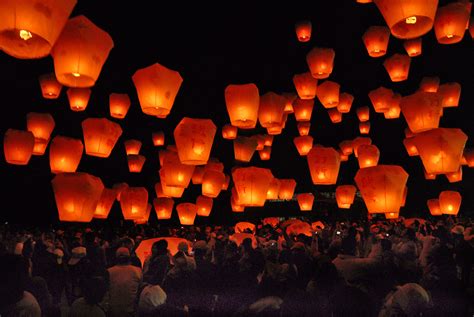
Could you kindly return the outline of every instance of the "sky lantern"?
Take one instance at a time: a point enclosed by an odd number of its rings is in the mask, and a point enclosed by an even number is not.
[[[104,188],[101,195],[96,207],[93,217],[93,218],[100,219],[105,219],[107,218],[109,214],[113,204],[117,196],[117,190],[113,189]]]
[[[344,154],[343,153],[339,148],[337,151],[339,153],[341,162],[345,162],[349,160],[349,156]]]
[[[303,122],[310,121],[311,119],[312,112],[314,107],[314,100],[312,99],[308,99],[306,100],[298,98],[294,101],[293,105],[295,117],[297,122]]]
[[[424,176],[426,180],[435,180],[437,176],[437,174],[435,173],[428,173],[424,167],[423,166]]]
[[[423,77],[420,83],[419,87],[421,91],[428,92],[437,92],[439,87],[440,79],[439,77]]]
[[[138,155],[140,151],[142,144],[142,142],[138,140],[133,139],[129,139],[129,140],[124,141],[124,145],[125,149],[127,155]]]
[[[161,198],[155,198],[153,201],[154,208],[157,216],[158,220],[163,220],[170,219],[171,217],[172,212],[174,204],[174,200],[170,198],[166,198],[165,197]]]
[[[154,146],[164,146],[165,140],[165,136],[163,131],[152,132],[152,141]]]
[[[225,181],[225,175],[224,173],[220,171],[210,170],[206,170],[203,176],[202,181],[202,195],[213,198],[217,197],[222,189],[223,184]]]
[[[117,183],[112,186],[113,189],[116,190],[117,195],[116,197],[117,201],[120,201],[121,193],[124,189],[129,187],[129,185],[127,183],[123,182],[119,183]]]
[[[233,140],[234,139],[237,137],[238,129],[238,128],[233,126],[229,124],[227,124],[223,126],[222,131],[222,137],[225,139]]]
[[[235,224],[234,228],[234,232],[237,233],[243,233],[248,231],[255,232],[256,227],[253,223],[247,222],[239,222]]]
[[[312,148],[313,146],[313,139],[312,137],[308,135],[309,136],[303,136],[295,137],[293,141],[297,149],[300,156],[304,156],[307,155]]]
[[[207,217],[209,216],[212,209],[213,203],[213,199],[211,198],[200,195],[201,196],[198,196],[196,200],[197,214],[199,216],[203,216]]]
[[[146,157],[142,155],[132,154],[128,155],[127,154],[127,159],[129,170],[132,173],[140,173],[146,160]]]
[[[196,185],[202,184],[203,177],[205,172],[205,170],[204,166],[196,166],[193,173],[192,178],[192,182],[195,186]]]
[[[369,120],[370,118],[370,110],[368,106],[357,107],[356,112],[357,116],[360,122],[365,122]]]
[[[466,160],[468,167],[474,167],[474,149],[470,148],[471,149],[465,149],[464,152],[464,156]]]
[[[27,165],[33,153],[35,142],[35,138],[33,133],[29,131],[25,131],[12,129],[8,129],[5,133],[4,138],[4,154],[6,162],[10,164],[19,165]]]
[[[339,143],[339,147],[344,155],[349,155],[353,153],[353,141],[349,140],[344,140]]]
[[[385,55],[387,51],[388,44],[390,36],[390,29],[384,26],[371,26],[365,32],[362,37],[364,44],[370,57],[380,57]]]
[[[436,93],[431,93],[419,91],[411,95],[403,97],[400,104],[401,110],[411,131],[417,133],[433,129],[438,127],[442,109],[440,96]]]
[[[339,102],[337,105],[337,110],[342,113],[346,113],[350,112],[354,98],[351,94],[347,93],[340,93],[339,98]]]
[[[358,150],[359,146],[364,145],[368,145],[372,144],[372,142],[371,138],[367,137],[356,137],[352,142],[353,150],[355,157],[358,157]]]
[[[303,20],[305,21],[300,21],[295,24],[295,29],[297,38],[299,42],[307,42],[310,40],[311,36],[312,29],[312,25],[311,21]]]
[[[371,125],[369,121],[365,121],[367,122],[360,122],[359,125],[359,130],[360,134],[369,134]]]
[[[124,119],[127,114],[131,104],[130,97],[126,94],[115,93],[111,93],[109,96],[109,105],[110,113],[111,117],[119,119]]]
[[[105,158],[109,157],[119,137],[121,136],[122,132],[120,125],[105,118],[87,118],[82,123],[83,136],[87,155]]]
[[[466,28],[466,26],[469,22],[470,13],[465,2],[453,2],[438,8],[434,24],[435,34],[439,44],[452,44],[460,42],[463,39]]]
[[[374,0],[356,0],[357,3],[365,4],[370,3],[374,2],[372,1]]]
[[[442,213],[440,208],[439,199],[430,199],[428,200],[427,201],[427,205],[432,216],[440,216],[444,213]]]
[[[233,142],[234,148],[234,152],[235,160],[245,162],[250,162],[251,159],[257,147],[258,143],[255,138],[250,137],[246,137],[238,136]]]
[[[210,170],[222,172],[224,171],[224,164],[221,162],[216,158],[211,157],[208,162],[204,167],[205,171]]]
[[[404,191],[408,177],[408,175],[402,167],[394,165],[379,165],[371,167],[359,169],[355,177],[355,180],[367,207],[369,213],[384,213],[393,212],[398,213],[402,203]]]
[[[269,160],[271,156],[271,153],[272,147],[266,146],[265,145],[264,149],[258,151],[260,158],[262,161]]]
[[[433,26],[438,2],[438,0],[374,0],[374,2],[384,18],[393,35],[398,38],[403,39],[410,39],[419,37],[429,32]]]
[[[25,0],[21,1],[2,1],[0,4],[0,49],[10,56],[21,59],[35,59],[44,57],[50,54],[51,50],[61,33],[77,1],[75,0],[44,0],[39,3],[33,0]]]
[[[87,107],[90,98],[91,90],[88,88],[70,88],[67,90],[67,94],[70,106],[70,109],[77,112],[82,111],[84,111]]]
[[[94,86],[104,64],[111,50],[114,46],[114,42],[108,33],[99,28],[86,17],[82,15],[70,19],[66,24],[61,34],[51,52],[54,62],[55,73],[58,80],[61,84],[70,87],[85,88]]]
[[[272,146],[274,137],[275,136],[266,134],[265,136],[264,134],[264,146]]]
[[[462,166],[460,166],[458,171],[449,173],[446,173],[446,177],[450,183],[452,183],[462,181]]]
[[[39,80],[43,98],[48,99],[57,99],[59,96],[62,89],[62,85],[58,82],[54,73],[48,73],[50,74],[46,74],[39,76]]]
[[[394,220],[399,218],[399,212],[389,212],[384,214],[385,215],[385,219],[390,220]]]
[[[248,83],[250,84],[236,85],[228,85],[225,90],[225,97],[226,105],[230,120],[232,125],[242,129],[251,129],[255,128],[257,121],[259,109],[260,99],[258,88],[254,83]]]
[[[370,144],[372,145],[362,145],[358,147],[358,159],[359,167],[361,168],[365,168],[377,165],[380,157],[380,152],[376,145]]]
[[[128,187],[121,192],[121,196],[120,203],[124,219],[127,220],[132,220],[142,218],[146,214],[148,202],[148,193],[145,187]]]
[[[191,165],[202,165],[206,164],[209,158],[216,131],[216,127],[211,119],[197,119],[184,117],[176,127],[174,131],[174,136],[178,152],[179,158],[182,164]]]
[[[248,167],[244,168],[237,168],[233,170],[232,175],[238,197],[239,204],[243,206],[263,206],[266,199],[268,189],[273,178],[271,171],[269,169],[253,167]]]
[[[345,209],[349,209],[353,203],[355,196],[356,191],[356,187],[353,185],[338,185],[336,189],[335,195],[338,208]]]
[[[235,188],[232,188],[232,194],[230,199],[231,207],[232,211],[240,213],[245,211],[245,206],[240,205],[237,196],[237,192],[236,194]]]
[[[156,193],[158,198],[163,198],[168,197],[179,198],[183,195],[185,188],[181,187],[173,186],[168,186],[162,181],[161,183],[157,182],[155,185],[155,191]]]
[[[384,114],[385,119],[396,119],[400,117],[401,110],[400,105],[401,99],[402,99],[401,95],[397,93],[393,95],[389,108]]]
[[[451,83],[446,83],[439,86],[438,92],[442,99],[441,103],[443,108],[444,107],[456,107],[460,104],[459,103],[461,92],[461,86],[459,83],[453,82]]]
[[[407,152],[409,156],[418,156],[419,154],[414,141],[414,138],[405,138],[403,141],[403,143]]]
[[[338,123],[342,122],[342,113],[341,113],[335,108],[331,108],[333,109],[328,109],[328,114],[330,119],[332,123]]]
[[[286,98],[286,102],[284,112],[287,113],[293,113],[294,111],[293,106],[292,104],[297,97],[297,94],[293,93],[283,93],[282,95]]]
[[[314,200],[314,195],[311,193],[300,193],[302,194],[297,194],[296,198],[297,198],[299,206],[301,211],[308,211],[312,210],[312,208]]]
[[[228,189],[230,182],[230,176],[226,174],[225,175],[225,179],[223,184],[222,185],[222,189],[220,190],[228,190]]]
[[[310,71],[313,77],[317,79],[323,79],[328,78],[331,73],[332,73],[334,60],[335,56],[335,51],[330,48],[322,48],[314,47],[306,56],[306,60]]]
[[[459,192],[455,191],[442,191],[439,196],[439,203],[440,209],[443,214],[452,215],[457,215],[459,211],[461,203],[462,198]]]
[[[389,75],[392,82],[396,82],[405,81],[408,77],[410,66],[411,58],[407,55],[395,54],[385,60],[383,64],[386,70]]]
[[[307,73],[297,74],[293,76],[293,82],[297,91],[298,95],[300,99],[314,99],[316,95],[317,85],[317,79],[312,76],[310,72],[305,72]]]
[[[321,103],[324,107],[328,109],[337,107],[339,100],[340,86],[338,83],[331,81],[327,80],[318,86],[317,95],[318,98]]]
[[[149,202],[147,205],[147,209],[144,215],[141,217],[137,219],[134,219],[133,221],[135,225],[142,225],[148,223],[152,207],[152,206]]]
[[[97,205],[100,200],[104,186],[100,178],[94,176],[86,173],[60,173],[53,178],[52,182],[52,186],[58,211],[60,221],[79,222],[90,222],[94,215]]]
[[[49,141],[52,132],[55,126],[55,122],[53,118],[50,114],[46,113],[37,113],[31,112],[27,114],[27,130],[32,132],[35,138],[35,142],[33,151],[33,155],[43,155],[45,151]]]
[[[159,116],[162,118],[166,117],[170,112],[173,106],[176,97],[183,81],[183,79],[179,73],[179,72],[169,69],[157,63],[156,63],[147,67],[137,70],[132,77],[133,82],[136,88],[142,112],[151,116]]]
[[[370,91],[368,95],[374,108],[375,112],[380,113],[384,113],[389,110],[390,106],[391,100],[392,99],[394,94],[392,90],[381,86],[381,87],[378,88],[374,90]]]
[[[278,199],[278,197],[280,190],[281,183],[279,179],[275,178],[273,178],[270,183],[269,187],[268,187],[266,199],[269,200],[274,200]]]
[[[176,208],[181,225],[193,225],[197,212],[197,208],[196,204],[188,203],[181,203],[176,206]]]
[[[276,126],[281,126],[283,120],[284,110],[286,103],[286,98],[275,93],[270,92],[260,97],[260,103],[258,113],[258,117],[260,125],[265,128],[270,128]]]
[[[81,140],[62,136],[57,136],[52,139],[50,146],[49,153],[50,168],[52,173],[76,172],[78,166],[80,162],[83,152],[83,145]]]
[[[187,188],[193,174],[195,166],[182,164],[179,159],[177,153],[173,152],[167,152],[164,158],[163,166],[160,170],[160,177],[162,181],[166,186]]]
[[[300,136],[307,136],[309,133],[310,128],[311,124],[310,122],[298,122],[297,125],[298,131]]]
[[[415,57],[421,55],[422,51],[422,41],[421,37],[415,39],[405,40],[403,44],[408,56],[413,57]]]
[[[331,185],[336,184],[340,166],[340,156],[338,152],[334,149],[330,147],[326,147],[318,146],[311,149],[307,156],[308,165],[310,170],[312,180],[314,185]]]
[[[293,179],[280,179],[280,184],[279,193],[278,195],[279,199],[288,200],[292,199],[296,185],[296,181]]]
[[[460,129],[450,128],[438,128],[416,134],[413,138],[414,143],[419,153],[427,173],[442,174],[450,173],[458,171],[463,153],[467,137]]]

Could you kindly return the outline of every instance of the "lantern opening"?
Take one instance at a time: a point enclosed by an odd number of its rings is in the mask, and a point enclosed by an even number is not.
[[[416,16],[412,16],[407,18],[406,19],[406,24],[416,24],[417,22],[417,18]]]
[[[22,29],[22,30],[19,31],[19,35],[22,40],[26,41],[32,38],[33,37],[30,31]]]

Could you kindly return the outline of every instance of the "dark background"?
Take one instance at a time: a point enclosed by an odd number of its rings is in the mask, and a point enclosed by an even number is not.
[[[150,6],[151,1],[97,1],[79,0],[71,16],[84,15],[111,35],[115,44],[95,85],[86,111],[77,113],[70,110],[64,87],[59,99],[51,101],[42,98],[38,80],[39,75],[53,71],[52,57],[36,60],[17,60],[0,51],[1,134],[9,128],[26,129],[26,113],[31,112],[50,112],[57,123],[53,135],[62,135],[82,139],[81,121],[89,117],[109,117],[108,96],[113,92],[129,94],[133,103],[125,120],[111,119],[121,124],[124,131],[109,158],[105,159],[83,155],[78,171],[87,172],[100,177],[107,188],[118,182],[126,182],[131,186],[144,186],[148,189],[150,203],[155,196],[154,185],[158,180],[158,148],[152,147],[151,136],[152,131],[165,130],[167,144],[173,144],[173,129],[183,117],[211,118],[218,127],[211,155],[224,162],[227,175],[234,164],[232,141],[222,140],[220,127],[229,122],[224,100],[224,89],[228,84],[256,83],[261,94],[271,91],[280,92],[295,91],[292,81],[293,74],[307,71],[306,54],[314,46],[334,48],[336,52],[335,67],[330,79],[341,84],[341,92],[349,92],[355,96],[352,112],[344,114],[342,124],[331,124],[326,111],[316,98],[312,119],[311,133],[315,143],[337,147],[339,142],[359,135],[356,107],[370,104],[368,92],[382,85],[404,95],[413,94],[423,76],[439,76],[442,83],[456,81],[462,85],[460,107],[445,109],[440,126],[461,128],[468,136],[474,135],[474,48],[473,41],[467,31],[461,43],[450,45],[438,45],[433,30],[423,37],[423,54],[412,59],[409,80],[399,83],[392,83],[382,64],[385,58],[369,58],[361,37],[369,26],[386,24],[374,4],[358,4],[353,0],[321,1],[291,1],[291,6],[268,1],[235,1],[218,4],[202,2],[192,5],[185,1],[175,1],[170,5]],[[406,216],[427,216],[426,200],[437,197],[441,190],[459,190],[463,196],[460,215],[472,216],[474,208],[474,171],[464,166],[462,182],[450,184],[442,174],[434,181],[425,181],[420,157],[408,157],[402,142],[406,125],[403,116],[396,120],[385,120],[382,114],[376,114],[371,106],[371,127],[370,136],[381,152],[380,164],[400,164],[409,173],[407,202],[400,214]],[[44,156],[33,156],[28,166],[7,165],[2,155],[0,170],[2,180],[0,220],[17,223],[40,224],[56,223],[58,219],[51,183],[48,150]],[[298,134],[294,117],[290,115],[283,134],[275,137],[270,161],[262,162],[256,152],[250,165],[269,167],[277,178],[294,178],[297,182],[296,193],[312,191],[317,197],[312,211],[303,213],[312,217],[359,216],[365,214],[365,207],[360,198],[349,212],[338,210],[334,199],[326,197],[334,192],[336,186],[313,186],[305,157],[299,156],[292,140]],[[164,120],[144,115],[141,111],[131,77],[136,70],[157,62],[179,72],[184,79],[170,115]],[[239,219],[276,215],[281,216],[301,215],[296,201],[283,203],[269,202],[262,208],[248,208],[244,214],[233,214],[230,208],[228,190],[214,200],[214,209],[209,218],[197,219],[196,223],[223,223]],[[141,153],[148,158],[141,174],[129,174],[123,141],[130,138],[140,139],[143,143]],[[293,24],[302,19],[310,19],[314,25],[310,43],[297,42]],[[337,184],[351,184],[359,165],[352,155],[349,162],[342,163]],[[202,187],[190,184],[182,199],[176,199],[175,204],[186,201],[194,202]],[[405,53],[402,42],[391,36],[387,57],[395,53]],[[119,203],[115,202],[108,221],[120,221],[121,215]],[[252,131],[239,133],[247,135],[266,132],[260,127]],[[174,210],[171,223],[178,221]],[[470,138],[466,147],[474,146]],[[153,212],[150,221],[157,222]],[[442,6],[449,1],[439,1]]]

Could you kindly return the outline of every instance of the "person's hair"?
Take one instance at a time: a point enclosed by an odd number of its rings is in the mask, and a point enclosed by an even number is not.
[[[83,287],[84,299],[89,305],[96,305],[102,301],[107,291],[107,283],[103,277],[98,276],[89,277],[84,279],[83,283]]]
[[[152,249],[156,250],[156,255],[165,255],[167,254],[168,244],[167,240],[163,239],[157,241],[153,244]]]
[[[0,308],[2,308],[13,304],[19,301],[23,296],[28,278],[28,271],[29,265],[28,260],[19,255],[5,254],[0,257]]]

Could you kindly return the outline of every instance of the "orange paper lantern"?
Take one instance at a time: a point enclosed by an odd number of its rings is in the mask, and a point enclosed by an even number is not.
[[[49,142],[50,136],[55,126],[55,122],[53,118],[50,114],[44,113],[37,113],[31,112],[27,114],[27,130],[32,132],[35,138],[35,142],[33,151],[33,155],[43,155]]]
[[[238,204],[235,200],[233,194],[231,197],[231,208],[233,212],[243,212],[245,211],[245,207],[241,205]]]
[[[157,197],[162,198],[172,197],[175,198],[179,198],[183,195],[185,188],[181,187],[173,186],[167,186],[162,180],[162,183],[159,183],[159,182],[155,184],[155,191],[157,195]]]
[[[313,138],[310,136],[302,136],[298,137],[294,137],[294,143],[297,149],[300,156],[304,156],[307,155],[312,148],[313,146]]]
[[[345,93],[341,93],[339,96],[339,102],[337,105],[337,110],[342,113],[346,113],[350,112],[354,98],[351,94]]]
[[[281,184],[279,179],[275,178],[273,178],[270,183],[269,187],[267,191],[267,195],[266,199],[269,200],[274,200],[278,199],[278,197],[280,190],[280,186]]]
[[[459,83],[453,82],[454,83],[449,83],[443,84],[439,86],[438,92],[442,99],[441,103],[443,108],[444,107],[456,107],[460,104],[459,103],[461,92],[461,87]]]
[[[280,179],[280,184],[279,193],[278,195],[279,199],[288,200],[292,199],[296,185],[296,181],[293,179]]]
[[[87,118],[82,123],[82,127],[85,146],[87,155],[104,158],[108,158],[122,132],[120,125],[104,118]]]
[[[439,201],[440,209],[443,214],[452,215],[457,215],[459,211],[461,203],[462,198],[459,192],[455,191],[444,191],[440,193],[439,197]]]
[[[130,186],[126,183],[122,182],[123,183],[117,183],[113,185],[113,189],[116,190],[117,194],[117,198],[116,196],[117,201],[120,201],[122,191]]]
[[[237,233],[247,233],[249,232],[254,233],[256,228],[256,227],[253,223],[247,222],[239,222],[235,224],[234,228],[234,232]]]
[[[199,216],[203,216],[207,217],[209,216],[212,209],[213,203],[213,199],[208,197],[200,196],[198,196],[196,200],[197,214]]]
[[[319,85],[318,88],[317,92],[317,96],[319,100],[324,107],[328,109],[337,107],[337,106],[339,102],[339,96],[340,86],[338,83],[327,80],[326,81]]]
[[[128,155],[138,155],[140,151],[142,144],[142,142],[138,140],[131,139],[129,140],[124,141],[124,144],[127,156]]]
[[[170,198],[155,198],[153,201],[154,206],[155,210],[158,220],[163,220],[170,219],[171,217],[172,212],[174,204],[174,200]]]
[[[439,77],[423,77],[420,83],[419,87],[421,91],[428,92],[437,92],[439,87],[439,83],[440,81]]]
[[[176,208],[181,225],[193,225],[197,212],[197,207],[195,204],[189,203],[181,203],[176,206]]]
[[[311,73],[314,78],[319,79],[323,79],[328,78],[331,73],[332,73],[334,60],[335,56],[335,50],[328,48],[322,48],[314,47],[306,56],[306,60]]]
[[[242,129],[250,129],[255,128],[258,116],[260,100],[259,92],[257,86],[251,82],[250,84],[238,85],[230,85],[225,88],[225,97],[226,105],[230,120],[232,125]]]
[[[450,183],[452,183],[462,181],[462,166],[460,166],[458,171],[446,174],[446,177]]]
[[[432,216],[440,216],[444,213],[441,212],[439,201],[438,199],[430,199],[428,200],[427,201],[427,205]]]
[[[286,102],[284,112],[287,113],[293,113],[294,111],[293,106],[292,104],[297,97],[297,95],[293,93],[283,93],[282,95],[286,98]]]
[[[202,180],[202,195],[213,198],[217,197],[222,189],[222,187],[225,181],[225,175],[222,171],[210,170],[209,169],[205,171]]]
[[[363,35],[362,39],[369,55],[369,56],[374,57],[380,57],[386,55],[390,34],[390,29],[386,27],[382,26],[370,26]]]
[[[104,188],[100,197],[99,201],[97,205],[94,213],[93,218],[100,219],[105,219],[107,218],[109,214],[113,204],[117,196],[117,190],[113,189]]]
[[[395,54],[385,60],[383,64],[386,70],[389,75],[392,82],[398,82],[406,80],[408,77],[410,66],[411,58],[407,55]]]
[[[255,139],[256,138],[249,137],[245,137],[239,136],[233,141],[234,149],[234,155],[236,160],[244,162],[250,162],[251,159],[257,147],[258,143]]]
[[[465,2],[454,2],[438,8],[434,24],[435,35],[440,44],[452,44],[460,42],[464,36],[466,26],[469,22],[470,13]]]
[[[311,193],[301,193],[303,194],[298,194],[297,197],[298,203],[301,211],[308,211],[312,210],[312,208],[314,200],[314,195]]]
[[[141,155],[131,154],[129,155],[127,155],[127,159],[129,170],[132,173],[140,173],[146,160],[146,157]]]
[[[225,179],[223,184],[222,186],[222,190],[227,190],[229,186],[230,182],[230,177],[229,175],[225,175]]]
[[[463,156],[465,157],[467,165],[470,167],[474,167],[474,149],[470,148],[471,149],[465,149],[464,152]]]
[[[400,104],[401,110],[411,131],[417,133],[433,129],[438,127],[442,109],[441,102],[438,94],[419,91],[411,95],[403,97]]]
[[[432,173],[428,173],[423,166],[424,176],[426,180],[435,180],[437,175],[438,174]]]
[[[368,122],[360,122],[359,125],[359,132],[362,134],[369,134],[370,130],[370,122],[366,121]]]
[[[270,92],[260,97],[260,102],[258,114],[258,118],[261,126],[265,128],[271,128],[277,126],[281,126],[284,119],[284,110],[286,103],[286,98],[272,92]]]
[[[178,152],[179,158],[182,164],[191,165],[202,165],[206,164],[209,158],[211,149],[216,131],[216,127],[211,119],[198,119],[188,118],[184,117],[176,127],[174,131],[174,136]]]
[[[358,157],[358,148],[362,145],[368,145],[372,144],[372,142],[371,138],[367,137],[356,137],[352,142],[353,149],[355,157]]]
[[[293,76],[293,82],[297,91],[298,95],[300,99],[314,99],[316,95],[317,83],[317,79],[312,76],[310,72],[305,72],[307,73],[297,74]]]
[[[298,122],[297,126],[298,130],[300,136],[307,136],[309,133],[310,128],[311,124],[310,122]]]
[[[81,159],[83,152],[83,145],[81,141],[77,139],[70,138],[62,136],[55,136],[51,142],[49,153],[50,166],[51,172],[57,174],[57,173],[74,172],[76,171]]]
[[[314,185],[329,185],[336,184],[340,166],[340,156],[338,152],[332,148],[319,146],[311,149],[307,156],[308,165],[310,170],[312,180]]]
[[[353,153],[353,142],[350,140],[346,140],[339,143],[339,147],[341,150],[343,155],[349,155]]]
[[[314,105],[314,100],[312,99],[305,100],[298,98],[294,101],[293,105],[296,121],[301,122],[306,122],[311,120],[311,117]]]
[[[355,196],[356,191],[356,187],[353,185],[338,185],[336,189],[335,195],[338,208],[345,209],[349,209],[353,203]]]
[[[268,225],[274,228],[276,228],[280,222],[278,217],[267,217],[262,220],[262,224],[265,226],[266,225]]]
[[[109,97],[109,106],[111,118],[112,117],[119,119],[124,119],[127,114],[130,107],[131,103],[129,96],[126,94],[112,93]]]
[[[144,216],[137,219],[134,219],[133,221],[135,225],[142,225],[148,223],[148,222],[152,207],[152,205],[148,203],[147,205],[147,209]]]
[[[365,168],[375,166],[378,164],[380,153],[379,149],[374,145],[362,145],[358,147],[358,159],[359,167],[361,168]]]
[[[413,57],[415,57],[421,55],[422,51],[422,39],[420,38],[415,38],[417,39],[405,40],[403,44],[408,56]]]
[[[272,148],[267,146],[265,146],[264,149],[258,151],[259,153],[260,158],[262,161],[265,160],[269,160],[271,156],[271,152]]]
[[[165,136],[163,131],[160,131],[152,133],[152,137],[153,145],[156,146],[163,146],[165,142]]]
[[[335,108],[331,109],[329,109],[328,112],[329,117],[332,123],[338,123],[342,122],[342,113],[341,113]]]
[[[54,73],[40,75],[39,80],[43,98],[48,99],[56,99],[59,97],[62,87],[62,85],[58,82]]]
[[[296,35],[299,42],[307,42],[310,40],[311,36],[312,29],[312,25],[310,21],[299,21],[295,26]]]
[[[409,156],[418,156],[419,154],[417,149],[413,138],[407,138],[403,140],[403,143],[407,152]]]
[[[145,216],[148,206],[148,193],[145,187],[127,187],[121,192],[121,196],[120,203],[124,219],[127,220],[133,220],[142,218]]]
[[[90,98],[91,90],[88,88],[70,88],[67,90],[67,94],[70,106],[70,109],[77,112],[84,111],[87,107]]]
[[[232,172],[232,176],[237,194],[239,204],[243,206],[263,206],[265,202],[269,186],[273,178],[272,172],[268,169],[253,167],[248,167],[244,168],[237,168]]]
[[[360,122],[365,122],[369,120],[370,118],[370,111],[369,107],[365,106],[364,106],[356,109],[356,113],[358,118]]]
[[[35,142],[35,138],[33,133],[28,131],[24,131],[12,129],[8,129],[5,133],[4,138],[4,154],[6,162],[10,164],[19,165],[27,165],[33,153]]]
[[[237,136],[238,131],[237,127],[235,127],[229,124],[226,124],[222,129],[222,136],[224,139],[228,139],[232,140],[236,138]]]
[[[392,220],[400,218],[399,217],[399,212],[389,212],[384,214],[386,219],[388,220]]]
[[[273,135],[264,135],[264,146],[272,146],[273,142],[273,137],[274,139]]]
[[[192,178],[192,183],[196,185],[201,184],[202,184],[203,177],[205,172],[205,168],[202,166],[196,166],[193,173]]]
[[[341,162],[344,162],[348,161],[349,157],[348,155],[344,155],[340,149],[338,150],[337,150],[340,156]]]
[[[371,91],[370,91],[368,95],[374,108],[375,112],[380,113],[384,113],[390,109],[390,105],[394,94],[392,90],[384,87],[380,87],[376,89]]]
[[[162,181],[166,186],[173,187],[178,187],[187,188],[188,186],[194,171],[194,165],[186,165],[181,163],[176,152],[167,152],[164,158],[163,166],[160,170],[160,177]]]

